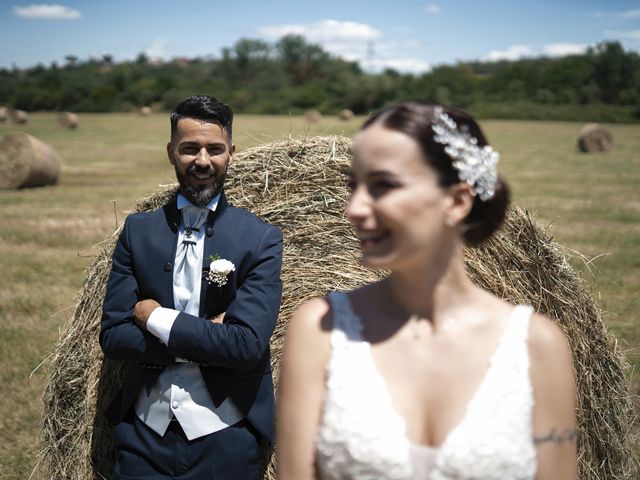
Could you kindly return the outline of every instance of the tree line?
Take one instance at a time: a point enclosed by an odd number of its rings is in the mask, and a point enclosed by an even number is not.
[[[288,35],[272,44],[260,40],[241,39],[232,46],[223,49],[218,57],[178,58],[164,62],[153,61],[141,53],[135,60],[115,63],[111,55],[83,60],[68,54],[64,64],[39,65],[26,69],[0,69],[0,104],[28,111],[46,110],[56,111],[97,112],[130,111],[146,105],[168,110],[185,97],[195,93],[212,93],[227,102],[239,113],[297,114],[311,108],[330,115],[347,108],[358,114],[366,114],[389,103],[410,99],[419,99],[458,106],[481,116],[578,120],[622,121],[640,121],[640,55],[634,51],[627,51],[617,42],[604,42],[588,49],[585,53],[557,58],[540,57],[513,61],[477,61],[438,66],[421,75],[403,74],[391,69],[376,73],[365,72],[358,63],[338,58],[300,36]]]

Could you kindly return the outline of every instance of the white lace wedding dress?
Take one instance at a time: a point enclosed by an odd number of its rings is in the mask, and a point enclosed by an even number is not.
[[[376,368],[368,343],[363,341],[361,335],[362,323],[351,307],[348,297],[343,293],[331,293],[329,299],[333,314],[332,351],[327,370],[327,382],[323,413],[316,443],[318,472],[322,480],[432,480],[467,479],[498,480],[533,479],[536,471],[536,456],[532,438],[532,419],[533,395],[529,372],[527,341],[528,326],[531,308],[517,306],[509,319],[483,379],[468,405],[463,419],[447,436],[441,447],[437,448],[411,444],[406,437],[404,419],[395,411],[384,379]]]

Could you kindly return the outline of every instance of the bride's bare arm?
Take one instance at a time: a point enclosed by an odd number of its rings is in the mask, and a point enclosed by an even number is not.
[[[278,453],[277,468],[279,480],[311,480],[316,478],[315,463],[315,440],[320,420],[325,388],[325,370],[330,354],[330,322],[328,321],[329,307],[325,300],[315,299],[303,304],[293,315],[288,326],[282,360],[278,386],[277,405],[277,449]]]
[[[575,479],[577,474],[576,437],[576,417],[575,413],[576,391],[571,353],[567,339],[558,326],[542,315],[535,315],[531,322],[529,348],[531,361],[530,368],[534,391],[534,411],[533,426],[534,442],[536,446],[538,471],[535,480],[556,480]]]

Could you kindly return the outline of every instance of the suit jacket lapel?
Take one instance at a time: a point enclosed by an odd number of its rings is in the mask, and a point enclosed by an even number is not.
[[[151,260],[163,262],[163,271],[166,277],[163,277],[161,286],[163,294],[169,299],[170,308],[175,308],[173,290],[173,270],[175,266],[175,258],[177,246],[177,242],[180,220],[180,214],[177,208],[177,194],[163,206],[165,225],[162,227],[167,229],[164,234],[158,235],[159,249],[166,257]]]
[[[200,305],[199,303],[200,316],[203,315],[207,290],[210,286],[206,279],[206,275],[209,273],[210,256],[221,252],[216,252],[216,221],[224,212],[228,205],[224,192],[222,192],[215,211],[211,212],[207,218],[206,227],[205,240],[203,252],[202,279],[200,293]],[[214,286],[211,288],[218,288]]]

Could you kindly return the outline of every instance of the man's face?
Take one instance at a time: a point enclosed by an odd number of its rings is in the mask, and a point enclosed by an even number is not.
[[[235,145],[230,144],[227,132],[217,124],[189,118],[182,118],[178,122],[175,136],[167,146],[167,150],[170,163],[174,165],[181,192],[185,197],[195,205],[204,206],[222,190],[228,166],[233,160],[235,152]]]

